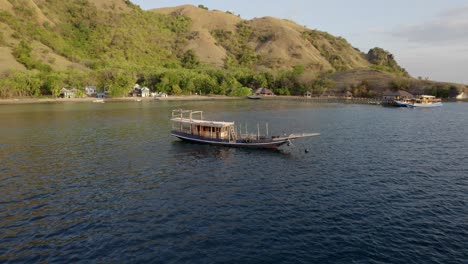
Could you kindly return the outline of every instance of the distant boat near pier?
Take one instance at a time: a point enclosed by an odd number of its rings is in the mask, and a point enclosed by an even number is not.
[[[442,104],[441,99],[434,97],[436,96],[426,95],[421,95],[421,96],[414,98],[410,98],[398,101],[395,101],[396,105],[402,107],[414,108],[418,107],[419,108],[438,107],[442,106]]]

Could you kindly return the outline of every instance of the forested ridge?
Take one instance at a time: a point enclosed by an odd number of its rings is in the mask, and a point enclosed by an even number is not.
[[[271,88],[277,95],[303,95],[307,90],[318,96],[327,93],[339,94],[348,91],[362,97],[378,96],[384,89],[418,89],[448,97],[453,85],[414,79],[397,63],[392,54],[378,47],[364,53],[351,46],[345,39],[298,25],[291,21],[274,18],[265,18],[245,20],[229,11],[215,11],[203,6],[184,6],[165,9],[146,11],[129,1],[73,0],[69,1],[49,0],[0,0],[0,98],[28,96],[57,96],[62,87],[75,88],[82,92],[87,85],[95,85],[101,91],[107,90],[113,96],[126,96],[135,83],[148,87],[152,91],[180,95],[196,93],[241,96],[249,94],[251,89],[262,87]],[[361,78],[345,78],[347,72],[360,72]]]

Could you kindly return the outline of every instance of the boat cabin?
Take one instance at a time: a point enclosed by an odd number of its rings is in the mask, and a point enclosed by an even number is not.
[[[440,103],[441,101],[441,99],[434,97],[436,96],[427,95],[423,95],[415,99],[417,103],[427,104]]]
[[[203,111],[179,110],[173,110],[171,119],[173,132],[185,134],[186,136],[195,137],[199,137],[214,140],[227,141],[236,140],[237,136],[234,122],[229,122],[213,121],[203,120]]]
[[[403,90],[393,91],[388,90],[384,92],[383,95],[382,101],[385,102],[390,102],[408,100],[413,98],[415,97],[411,94]]]

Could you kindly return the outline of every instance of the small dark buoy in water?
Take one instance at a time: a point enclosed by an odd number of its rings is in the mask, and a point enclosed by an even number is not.
[[[309,151],[306,147],[305,152],[306,153],[310,152]]]

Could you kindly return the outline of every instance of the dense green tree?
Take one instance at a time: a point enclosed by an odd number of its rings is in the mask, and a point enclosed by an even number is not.
[[[246,87],[237,87],[235,88],[230,90],[229,94],[227,95],[232,96],[238,96],[238,97],[251,95],[251,89]]]
[[[200,62],[194,51],[191,49],[190,49],[185,52],[183,57],[182,60],[182,64],[184,68],[193,69],[197,67],[200,63]]]
[[[38,76],[42,81],[40,88],[40,89],[42,95],[46,95],[59,96],[60,92],[60,90],[63,86],[63,77],[58,73],[42,73]]]
[[[392,80],[390,84],[393,90],[405,90],[405,91],[409,90],[412,86],[413,83],[411,79],[407,78],[398,78],[393,80]]]
[[[178,84],[173,84],[171,87],[170,93],[174,95],[181,95],[183,92],[181,88],[180,88]]]
[[[113,69],[109,69],[98,72],[97,79],[98,88],[102,91],[108,91],[111,96],[124,96],[128,95],[136,81],[137,80],[136,75],[131,72],[125,71],[121,69]]]
[[[313,82],[312,89],[313,94],[319,96],[323,94],[328,89],[332,88],[334,84],[334,82],[326,77],[319,77]]]
[[[409,77],[409,75],[405,69],[399,66],[394,58],[393,54],[392,54],[385,50],[381,48],[375,47],[377,48],[370,49],[367,55],[367,59],[368,59],[370,63],[374,64],[376,69],[392,72],[400,73],[401,75],[405,77]]]

